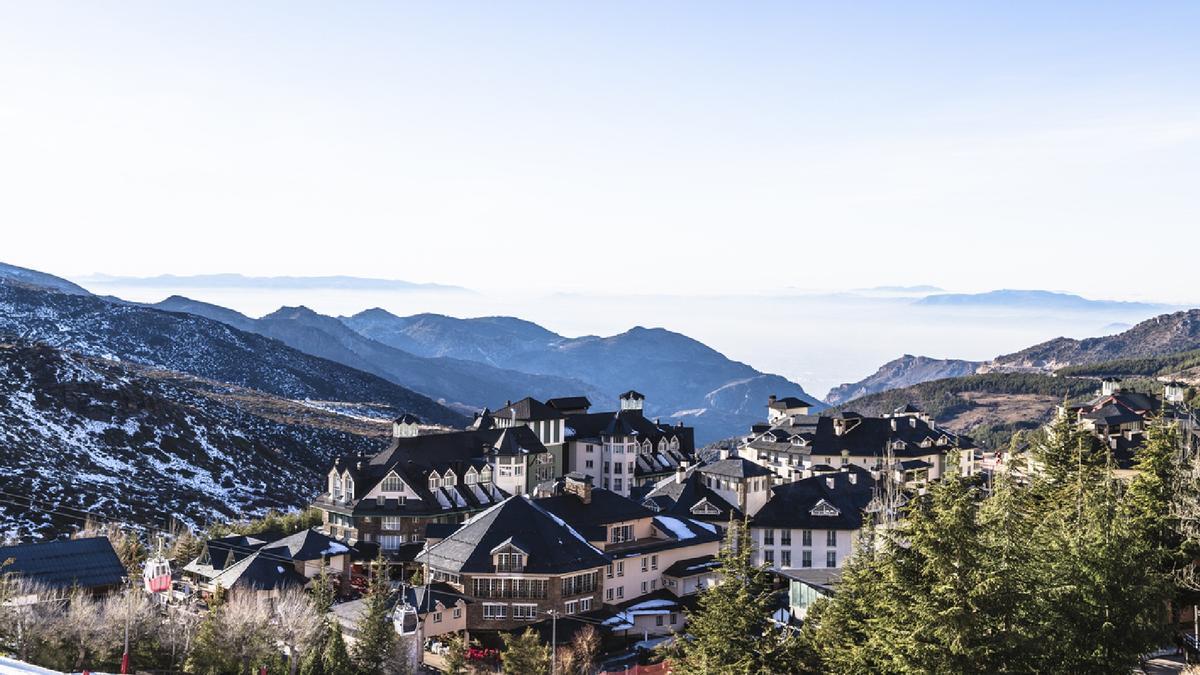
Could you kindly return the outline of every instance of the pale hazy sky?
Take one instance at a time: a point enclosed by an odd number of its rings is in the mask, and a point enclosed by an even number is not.
[[[0,3],[0,260],[65,275],[239,272],[258,275],[354,274],[500,289],[703,292],[928,283],[959,289],[1009,287],[1070,289],[1096,297],[1194,299],[1200,222],[1200,2],[961,3],[671,3],[15,2]]]

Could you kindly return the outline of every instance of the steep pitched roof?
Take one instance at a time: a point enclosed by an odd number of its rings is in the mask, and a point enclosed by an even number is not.
[[[549,399],[545,402],[547,406],[559,411],[587,410],[593,405],[588,398],[584,396],[571,396],[569,397],[561,397]]]
[[[24,577],[54,588],[64,588],[74,586],[91,589],[119,586],[127,573],[107,537],[90,537],[78,539],[53,541],[0,547],[0,562],[11,560],[1,571]]]
[[[590,531],[599,526],[651,517],[655,514],[651,510],[628,498],[605,489],[592,488],[590,503],[586,504],[577,496],[569,493],[556,495],[535,500],[536,504],[563,520],[577,530],[590,537],[594,534]],[[599,536],[590,540],[602,540],[604,535],[602,529]]]
[[[295,560],[306,561],[317,561],[328,557],[350,553],[350,548],[342,542],[329,536],[314,528],[310,528],[291,535],[272,543],[271,547],[283,547],[287,549],[289,557]]]
[[[864,510],[874,497],[875,482],[869,471],[852,465],[848,470],[804,479],[772,488],[771,495],[767,502],[751,519],[755,527],[776,527],[796,529],[820,529],[855,530],[862,527]],[[814,515],[810,512],[822,501],[832,506],[839,512],[835,515]]]
[[[554,408],[536,400],[529,396],[514,403],[509,403],[493,412],[492,417],[500,419],[515,419],[519,421],[538,421],[563,419],[563,414]]]
[[[682,479],[672,476],[659,481],[643,499],[643,504],[653,504],[658,513],[726,523],[730,518],[739,519],[743,516],[738,508],[728,502],[705,484],[701,473],[693,467],[688,469]],[[696,513],[693,509],[703,501],[718,510],[717,514]]]
[[[756,463],[741,457],[732,457],[699,467],[699,471],[705,474],[715,475],[740,479],[773,475],[772,471]]]
[[[609,562],[602,552],[587,542],[584,536],[557,517],[524,496],[514,496],[474,516],[450,536],[428,548],[418,556],[418,560],[438,569],[454,573],[491,573],[495,571],[491,551],[502,542],[511,538],[519,539],[528,555],[525,568],[525,573],[562,574],[604,566]]]

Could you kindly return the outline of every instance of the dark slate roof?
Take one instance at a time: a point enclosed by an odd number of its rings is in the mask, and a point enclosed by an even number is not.
[[[211,539],[205,542],[200,558],[204,563],[219,571],[244,559],[266,544],[265,541],[242,535],[233,535],[225,537]]]
[[[520,421],[538,421],[563,419],[563,414],[554,408],[531,397],[527,397],[514,403],[509,403],[493,412],[491,417],[514,419]]]
[[[1106,425],[1117,425],[1135,422],[1143,420],[1143,417],[1125,407],[1112,403],[1110,403],[1095,410],[1083,414],[1084,418],[1093,420],[1098,423]]]
[[[591,407],[592,404],[588,398],[584,396],[572,396],[568,397],[561,397],[549,399],[545,402],[547,406],[559,411],[570,410],[585,410]]]
[[[674,476],[662,480],[643,498],[643,505],[653,504],[657,509],[657,513],[726,523],[731,517],[739,520],[743,516],[738,508],[732,505],[705,484],[701,473],[694,467],[688,469],[681,481]],[[718,509],[721,513],[714,515],[693,514],[692,509],[703,500]]]
[[[436,607],[439,602],[445,607],[454,607],[460,599],[466,604],[472,604],[472,600],[465,597],[451,586],[441,582],[435,582],[428,585],[415,587],[405,585],[405,598],[407,603],[416,608],[422,613],[429,611],[436,611]]]
[[[645,400],[645,396],[639,392],[635,390],[630,390],[621,394],[619,398],[622,399]]]
[[[585,570],[606,565],[608,560],[600,551],[586,541],[583,536],[560,519],[524,496],[515,496],[474,516],[451,536],[429,547],[417,557],[419,561],[452,573],[494,573],[491,552],[501,543],[511,539],[520,541],[520,546],[528,556],[525,572],[532,574],[561,574]]]
[[[504,429],[492,428],[393,438],[388,447],[373,456],[345,455],[337,459],[333,467],[339,472],[347,472],[354,479],[356,499],[347,504],[332,501],[327,493],[317,500],[321,506],[332,511],[367,516],[396,515],[414,516],[479,511],[510,496],[493,483],[466,485],[462,479],[471,467],[480,472],[489,463],[488,456],[498,454],[535,454],[548,452],[535,433],[525,425]],[[416,496],[400,504],[393,498],[380,505],[373,499],[361,499],[393,470]],[[456,485],[433,490],[429,488],[429,475],[436,470],[442,476],[451,469],[457,477]]]
[[[793,446],[792,451],[815,456],[838,457],[844,449],[854,456],[883,456],[886,447],[900,441],[905,447],[892,449],[893,454],[900,459],[919,457],[956,448],[964,450],[974,449],[975,445],[969,438],[949,431],[918,416],[867,417],[848,411],[815,418],[815,424],[796,428],[787,423],[778,426],[797,433],[803,433],[809,442],[803,446]],[[921,443],[927,439],[933,441],[933,447],[921,447]],[[838,435],[837,425],[844,425],[848,430]],[[943,435],[948,442],[941,446],[935,444]],[[783,451],[781,446],[762,449]],[[755,447],[759,440],[749,445]]]
[[[75,586],[90,589],[98,589],[120,585],[127,573],[107,537],[91,537],[78,539],[53,541],[0,547],[0,562],[12,560],[1,571],[25,577],[54,588],[63,588]]]
[[[421,424],[421,420],[416,416],[412,414],[406,413],[395,420],[395,423],[402,424]]]
[[[295,560],[306,561],[317,561],[328,557],[350,553],[350,547],[345,543],[331,537],[314,528],[310,528],[286,537],[270,544],[274,547],[284,547],[288,549],[290,557]]]
[[[271,545],[260,549],[249,557],[228,568],[212,579],[214,584],[219,584],[226,589],[241,588],[249,588],[257,590],[271,590],[292,586],[304,586],[310,580],[295,570],[294,563],[288,561],[288,547]]]
[[[874,496],[875,481],[868,470],[852,465],[845,471],[812,477],[774,487],[768,502],[751,518],[754,527],[774,527],[798,529],[824,529],[855,530],[861,528],[863,521],[862,511],[868,506]],[[839,516],[814,516],[810,512],[822,499],[840,511]],[[850,483],[850,475],[856,475],[856,483]],[[830,488],[828,483],[832,479],[834,487]]]
[[[772,475],[772,471],[754,462],[741,457],[732,457],[699,467],[700,471],[705,474],[736,478],[751,478]]]
[[[912,460],[907,460],[899,462],[899,467],[904,471],[908,471],[932,468],[933,464],[921,459],[914,459]]]
[[[924,413],[925,412],[911,402],[906,404],[893,410],[893,414],[899,415]]]
[[[772,409],[784,410],[805,407],[812,407],[813,403],[791,396],[777,399],[769,405]]]
[[[663,571],[663,575],[678,578],[700,575],[714,570],[720,567],[720,562],[712,554],[693,558],[678,560]]]
[[[616,523],[651,517],[655,514],[651,510],[628,498],[602,488],[592,488],[591,493],[591,502],[586,504],[576,495],[568,493],[537,499],[536,504],[560,518],[593,541],[605,539],[603,526]]]

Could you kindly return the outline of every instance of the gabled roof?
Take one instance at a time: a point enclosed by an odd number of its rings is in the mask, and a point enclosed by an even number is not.
[[[428,548],[418,556],[418,560],[437,569],[453,573],[494,573],[491,551],[502,542],[511,538],[518,539],[529,548],[524,572],[534,574],[565,574],[607,565],[608,559],[579,533],[560,519],[524,496],[515,496],[474,516],[453,534]]]
[[[628,390],[620,395],[619,398],[621,399],[644,400],[645,396],[639,392],[635,390]]]
[[[681,480],[674,476],[663,479],[644,497],[643,504],[652,503],[658,508],[657,513],[693,518],[717,522],[726,522],[731,519],[741,519],[742,512],[710,488],[705,485],[702,474],[694,468],[689,468]],[[704,501],[721,511],[715,515],[698,514],[692,511],[695,506]]]
[[[778,410],[784,410],[802,408],[810,408],[814,405],[807,401],[791,396],[777,399],[769,404],[770,408]]]
[[[514,403],[509,403],[492,413],[493,418],[514,419],[521,421],[538,421],[563,419],[563,414],[554,408],[549,406],[530,397],[526,397]]]
[[[772,475],[772,471],[754,462],[741,457],[732,457],[699,467],[699,471],[705,474],[736,478],[748,478]]]
[[[864,521],[862,513],[874,496],[875,481],[868,470],[852,465],[844,471],[812,477],[774,487],[767,502],[752,518],[754,527],[775,527],[800,529],[858,530]],[[838,515],[816,516],[810,512],[823,501],[838,510]],[[834,487],[828,486],[831,480]]]
[[[318,561],[328,557],[350,553],[350,549],[346,544],[331,537],[314,528],[310,528],[283,538],[271,544],[272,547],[283,547],[287,549],[289,557],[295,560],[306,561]]]
[[[599,526],[651,517],[655,515],[653,511],[626,497],[602,488],[592,488],[590,504],[586,504],[576,495],[568,493],[537,499],[536,504],[560,518],[593,541],[604,539],[605,534],[602,528],[597,538],[592,530]]]
[[[417,416],[408,413],[404,413],[394,421],[399,424],[421,424],[421,420]]]
[[[0,562],[12,560],[0,570],[4,573],[11,573],[46,585],[53,588],[65,588],[75,586],[90,589],[97,589],[118,586],[122,583],[122,578],[128,574],[109,541],[106,537],[89,537],[0,547]]]

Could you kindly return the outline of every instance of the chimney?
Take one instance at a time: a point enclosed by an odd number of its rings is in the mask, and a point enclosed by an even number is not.
[[[827,487],[831,490],[835,488],[835,478],[832,476],[828,476],[825,478]]]
[[[567,494],[572,494],[579,498],[583,504],[590,504],[592,495],[592,478],[588,475],[572,472],[564,476],[563,492]]]
[[[729,449],[725,447],[721,447],[719,451],[719,459],[722,460],[729,459],[730,455]]]
[[[770,405],[775,403],[777,399],[776,395],[771,394],[773,395],[769,395],[768,400],[768,404]]]
[[[896,431],[897,429],[897,421],[894,417],[890,420],[890,424],[892,431]]]
[[[857,484],[857,473],[853,472],[849,472],[848,477],[849,482],[852,486]]]
[[[393,423],[392,434],[394,438],[407,438],[419,436],[419,428],[420,420],[416,416],[409,414],[405,414],[397,418]]]
[[[682,483],[685,477],[688,464],[687,462],[680,462],[676,470],[675,475],[675,483]]]

